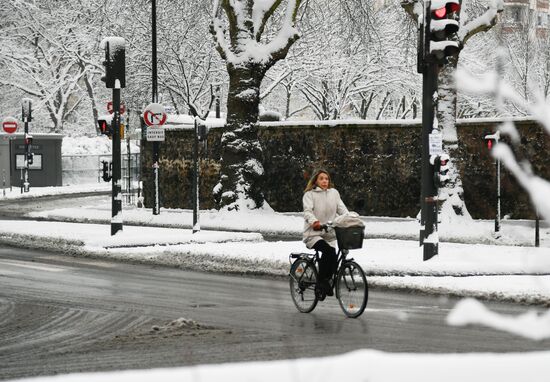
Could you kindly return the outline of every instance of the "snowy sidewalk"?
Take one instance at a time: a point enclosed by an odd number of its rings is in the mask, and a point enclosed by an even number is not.
[[[205,230],[248,232],[258,232],[267,237],[301,239],[303,227],[302,213],[280,213],[264,211],[251,211],[235,213],[212,210],[202,210],[200,214],[200,227]],[[457,243],[526,246],[534,246],[535,233],[532,221],[510,220],[502,220],[501,238],[494,239],[494,221],[481,221],[477,220],[457,226],[439,225],[439,241]],[[178,228],[192,228],[193,214],[191,210],[175,209],[161,209],[161,215],[153,215],[151,209],[139,208],[124,206],[122,212],[124,224]],[[412,218],[374,217],[362,217],[366,227],[366,238],[374,238],[395,239],[417,241],[419,233],[419,223]],[[85,206],[78,208],[62,208],[46,211],[30,213],[29,217],[40,219],[73,222],[83,222],[109,224],[111,215],[110,199],[104,203]],[[541,246],[550,247],[550,228],[542,222],[540,232]]]
[[[261,234],[212,231],[202,231],[193,235],[190,230],[133,226],[124,226],[124,230],[111,238],[109,225],[31,221],[12,221],[2,220],[0,224],[0,242],[19,247],[44,249],[76,255],[123,261],[169,266],[188,269],[229,273],[285,276],[289,270],[289,253],[307,251],[301,241],[264,241]],[[367,272],[371,286],[409,290],[448,295],[467,296],[550,305],[550,248],[544,248],[446,243],[440,244],[440,255],[428,261],[422,261],[422,250],[416,241],[377,239],[367,239],[362,249],[352,251],[351,255]]]

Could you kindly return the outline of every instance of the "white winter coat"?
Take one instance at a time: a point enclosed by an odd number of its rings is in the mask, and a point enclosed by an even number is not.
[[[336,248],[336,237],[333,230],[329,230],[329,232],[321,231],[315,231],[310,225],[319,220],[322,225],[329,221],[333,221],[336,217],[348,213],[348,210],[342,200],[339,193],[336,189],[332,188],[325,190],[319,187],[315,188],[306,192],[303,197],[304,219],[304,223],[303,240],[307,247],[311,249],[316,242],[323,239],[332,246]]]

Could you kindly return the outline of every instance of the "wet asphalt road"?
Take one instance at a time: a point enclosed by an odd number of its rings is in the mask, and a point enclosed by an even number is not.
[[[283,359],[339,354],[356,349],[367,348],[393,352],[512,352],[550,349],[550,340],[536,342],[484,327],[455,328],[445,325],[445,317],[455,304],[455,299],[376,290],[371,291],[367,311],[358,319],[349,319],[344,316],[334,298],[327,299],[310,314],[299,313],[293,305],[289,294],[287,280],[243,277],[182,271],[176,269],[108,262],[5,247],[0,247],[0,379],[73,372],[162,367],[239,361]],[[524,312],[527,308],[519,305],[490,303],[491,309],[512,314]]]

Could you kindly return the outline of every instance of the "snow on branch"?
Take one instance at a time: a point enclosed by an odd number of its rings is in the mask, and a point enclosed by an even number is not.
[[[504,8],[504,4],[503,0],[491,0],[491,3],[485,12],[485,13],[476,18],[464,25],[461,19],[461,26],[458,32],[459,39],[464,45],[468,39],[477,33],[487,31],[493,27],[496,23],[498,14],[502,12]]]
[[[281,8],[282,0],[214,0],[214,16],[211,26],[211,33],[214,37],[217,49],[223,59],[236,66],[248,62],[263,63],[268,67],[286,56],[290,47],[299,37],[295,24],[296,16],[302,0],[288,0],[286,9],[281,28],[276,36],[270,41],[266,43],[261,42],[267,22],[277,10]],[[223,22],[221,9],[225,12],[227,23]]]

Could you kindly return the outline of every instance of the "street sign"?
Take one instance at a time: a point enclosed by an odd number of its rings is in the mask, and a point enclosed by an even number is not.
[[[111,115],[114,111],[113,109],[113,105],[112,101],[109,101],[107,104],[107,110]],[[122,101],[120,105],[119,112],[120,114],[124,114],[126,110],[125,107],[125,105]]]
[[[165,130],[162,128],[148,127],[146,130],[146,137],[147,141],[156,141],[161,142],[165,141]]]
[[[143,116],[144,121],[147,126],[162,126],[166,122],[167,116],[163,105],[156,103],[151,103],[144,109]]]
[[[4,131],[9,134],[12,134],[17,130],[18,124],[16,119],[12,117],[6,117],[3,122],[2,124],[3,128]]]
[[[443,139],[442,134],[438,132],[434,133],[429,134],[429,155],[439,155],[443,153],[443,142],[442,144]]]

